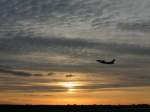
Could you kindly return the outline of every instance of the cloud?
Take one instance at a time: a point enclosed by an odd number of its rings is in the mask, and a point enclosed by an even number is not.
[[[50,51],[55,52],[59,52],[63,53],[64,52],[64,48],[68,48],[66,50],[71,53],[72,51],[69,50],[74,49],[78,51],[74,53],[79,53],[77,52],[83,51],[84,54],[86,51],[84,53],[84,49],[88,51],[88,50],[93,49],[93,51],[96,50],[102,50],[102,51],[106,50],[117,53],[122,54],[122,53],[125,54],[144,55],[150,55],[150,51],[149,53],[150,48],[148,47],[138,45],[134,44],[120,43],[99,42],[91,42],[87,40],[78,38],[73,39],[63,38],[65,37],[53,38],[55,37],[49,38],[43,38],[23,37],[16,37],[12,38],[0,38],[0,50],[4,52],[14,52],[18,53],[39,52],[39,51],[43,52]],[[55,49],[52,48],[56,47],[55,48]],[[77,50],[80,49],[80,51]],[[56,51],[53,51],[54,50]]]
[[[92,13],[96,13],[100,15],[105,7],[111,3],[112,2],[108,2],[96,0],[91,1],[89,0],[88,1],[82,0],[76,0],[72,1],[68,0],[63,1],[61,0],[43,0],[45,1],[35,0],[37,1],[33,0],[23,1],[23,2],[19,0],[7,2],[9,1],[5,0],[0,2],[0,5],[4,10],[1,11],[2,15],[2,17],[8,17],[6,18],[13,17],[17,18],[22,19],[21,17],[27,18],[32,17],[30,18],[38,19],[39,16],[40,20],[42,17],[43,19],[44,20],[49,17],[54,18],[54,17],[58,18],[62,17],[65,18],[61,21],[65,20],[66,17],[71,16],[83,16],[84,18],[84,14],[87,17],[91,15],[92,17]],[[94,8],[98,9],[96,10],[92,9]],[[59,15],[61,16],[56,16]],[[99,14],[98,12],[99,10]]]
[[[106,76],[103,81],[98,75],[93,77],[92,75],[92,79],[88,78],[82,80],[78,79],[74,80],[71,81],[83,82],[83,85],[78,85],[74,87],[78,92],[78,88],[79,90],[88,91],[103,91],[104,89],[109,90],[123,89],[143,87],[150,87],[149,76],[142,78],[137,75],[136,76],[129,74],[126,75],[128,76],[117,75],[107,74],[111,76]],[[65,80],[64,79],[62,83],[62,79],[58,80],[52,79],[46,79],[42,77],[40,78],[42,79],[36,78],[31,78],[15,79],[8,77],[7,76],[7,80],[3,79],[4,83],[0,80],[0,89],[3,93],[5,91],[23,93],[35,93],[33,92],[40,93],[46,92],[50,93],[57,92],[57,93],[62,92],[67,92],[68,90],[68,88],[63,86],[64,85],[58,85],[58,83],[60,84],[67,81]],[[111,77],[115,80],[113,80],[109,77]],[[112,80],[111,83],[109,79],[110,79]],[[103,76],[102,74],[101,76]],[[46,85],[47,84],[49,85]]]
[[[56,73],[50,72],[46,75],[48,76],[52,76]]]
[[[30,85],[24,85],[26,86],[22,85],[11,85],[13,86],[9,85],[7,86],[0,86],[0,90],[3,91],[7,91],[7,90],[11,91],[15,91],[19,92],[23,93],[21,92],[25,93],[38,92],[38,93],[43,92],[66,92],[67,90],[67,88],[59,86],[52,86],[48,85],[50,86],[46,86],[38,85],[40,86]]]
[[[150,85],[150,84],[147,80],[146,82],[142,81],[141,82],[139,81],[124,81],[126,82],[123,81],[119,83],[105,84],[89,84],[82,86],[78,86],[75,88],[85,90],[90,90],[105,89],[122,89],[129,88],[132,87],[130,88],[135,87],[149,87]]]
[[[42,77],[44,75],[42,74],[33,74],[33,76]]]
[[[117,24],[117,28],[118,28],[125,31],[130,31],[134,32],[134,31],[138,32],[142,32],[147,33],[150,31],[150,22],[149,21],[145,22],[141,21],[135,21],[137,22],[133,22],[119,23]]]
[[[52,82],[50,79],[42,79],[42,74],[33,74],[23,71],[19,71],[10,68],[29,68],[36,70],[49,70],[71,72],[77,72],[96,73],[101,76],[103,72],[110,75],[108,77],[120,78],[120,80],[128,80],[124,82],[112,84],[103,84],[82,86],[78,88],[88,89],[132,87],[139,86],[137,87],[150,85],[145,78],[149,79],[149,55],[150,57],[149,34],[150,28],[149,19],[150,15],[149,0],[77,0],[8,0],[0,0],[0,61],[2,65],[7,65],[7,67],[0,67],[1,76],[4,73],[16,76],[23,78],[31,76],[39,76],[38,78],[27,80],[24,79],[25,83],[20,86],[16,85],[8,87],[8,88],[4,86],[3,89],[10,90],[8,89],[31,91],[66,91],[66,89],[58,87],[29,86],[33,82]],[[98,63],[94,60],[103,58],[112,58],[112,57],[117,59],[117,63],[112,66],[107,66]],[[43,76],[51,76],[55,73],[51,73],[51,72]],[[58,79],[53,79],[54,82],[65,81]],[[13,79],[16,84],[20,80]],[[133,37],[132,33],[137,35],[137,37]],[[72,75],[66,75],[66,77],[72,77]],[[140,80],[141,74],[144,78]],[[140,35],[139,36],[139,32],[144,34]],[[0,81],[4,83],[6,80]],[[114,74],[119,74],[118,77]],[[137,82],[133,81],[137,79]],[[27,84],[28,86],[22,86]]]
[[[136,67],[143,67],[148,64],[149,57],[150,53],[150,47],[142,45],[134,44],[111,42],[92,41],[84,39],[76,38],[72,39],[61,37],[44,37],[46,38],[40,37],[21,37],[17,36],[19,37],[9,38],[0,38],[0,47],[1,55],[0,60],[2,65],[13,66],[19,68],[26,67],[30,67],[34,69],[47,69],[59,71],[76,71],[89,72],[93,71],[97,72],[97,69],[99,72],[99,66],[101,66],[100,70],[104,70],[105,71],[108,67],[99,65],[95,62],[96,59],[101,58],[117,58],[117,64],[113,66],[111,66],[108,68],[117,69],[128,69]]]
[[[70,74],[66,75],[67,79],[68,78],[74,77],[74,75]]]
[[[54,95],[48,94],[27,94],[29,93],[23,95],[26,97],[26,96],[29,97],[31,96],[32,97],[52,97]]]
[[[6,69],[0,68],[0,73],[5,73],[9,75],[11,75],[23,77],[27,77],[32,76],[32,74],[27,72],[21,71],[10,70]]]
[[[15,0],[16,1],[10,0],[9,2],[6,0],[2,0],[4,1],[0,1],[0,6],[2,10],[0,10],[1,17],[0,19],[2,20],[1,24],[6,23],[8,23],[7,24],[9,28],[8,22],[10,25],[14,25],[19,21],[30,20],[34,21],[47,23],[47,20],[50,24],[48,25],[54,27],[59,26],[57,27],[62,26],[78,25],[82,28],[81,23],[85,23],[92,27],[100,29],[105,27],[104,26],[110,27],[119,21],[129,21],[133,20],[149,18],[149,12],[150,8],[148,6],[150,1],[146,0],[142,0],[144,1],[138,0],[126,0],[128,1],[118,0],[113,1],[111,0],[72,0],[74,1],[66,0],[65,1],[59,0],[43,0],[45,1],[37,0],[29,0],[25,1]]]

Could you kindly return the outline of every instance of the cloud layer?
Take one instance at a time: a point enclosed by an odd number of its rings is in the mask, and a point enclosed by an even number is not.
[[[148,81],[149,75],[150,45],[149,30],[150,32],[150,4],[149,0],[75,0],[5,0],[1,0],[0,5],[0,75],[2,78],[0,81],[0,90],[4,90],[25,91],[30,92],[38,89],[39,91],[60,92],[66,91],[66,88],[55,85],[48,86],[38,85],[39,86],[33,84],[35,80],[31,79],[19,86],[19,84],[6,86],[5,79],[8,78],[8,83],[12,80],[10,76],[16,76],[13,83],[20,83],[17,79],[22,79],[29,77],[34,77],[41,81],[41,83],[48,82],[51,80],[45,80],[44,77],[55,77],[54,73],[49,71],[62,72],[66,73],[64,78],[71,77],[62,81],[62,75],[59,76],[58,82],[64,82],[69,79],[74,79],[77,75],[66,75],[66,74],[81,73],[81,77],[87,74],[83,73],[93,73],[97,74],[97,77],[106,77],[100,74],[109,74],[108,79],[111,78],[111,81],[117,80],[118,82],[108,83],[110,80],[105,84],[98,84],[100,82],[88,81],[92,79],[85,80],[90,84],[76,87],[80,89],[93,89],[95,90],[103,88],[116,88],[150,86]],[[113,58],[117,58],[116,65],[110,66],[98,64],[95,60],[99,59],[99,58],[111,60]],[[48,71],[46,76],[44,73],[38,73],[39,70],[43,72]],[[37,73],[27,72],[34,69]],[[10,75],[5,77],[4,74]]]

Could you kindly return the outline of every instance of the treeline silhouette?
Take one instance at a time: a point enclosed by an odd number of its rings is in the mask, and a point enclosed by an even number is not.
[[[0,105],[0,112],[150,112],[150,105],[144,104],[141,104],[137,105]]]

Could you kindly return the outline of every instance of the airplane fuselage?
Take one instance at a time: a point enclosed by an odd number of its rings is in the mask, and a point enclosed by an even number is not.
[[[114,58],[112,61],[99,60],[95,60],[98,61],[99,63],[106,64],[114,64],[115,60]]]

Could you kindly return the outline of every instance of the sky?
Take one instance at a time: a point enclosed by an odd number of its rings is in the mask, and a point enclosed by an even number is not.
[[[137,104],[141,103],[150,104],[150,73],[150,9],[150,0],[0,0],[0,99],[0,104],[71,104]],[[116,58],[116,63],[113,65],[106,65],[96,62],[97,59],[113,60],[111,59]]]

